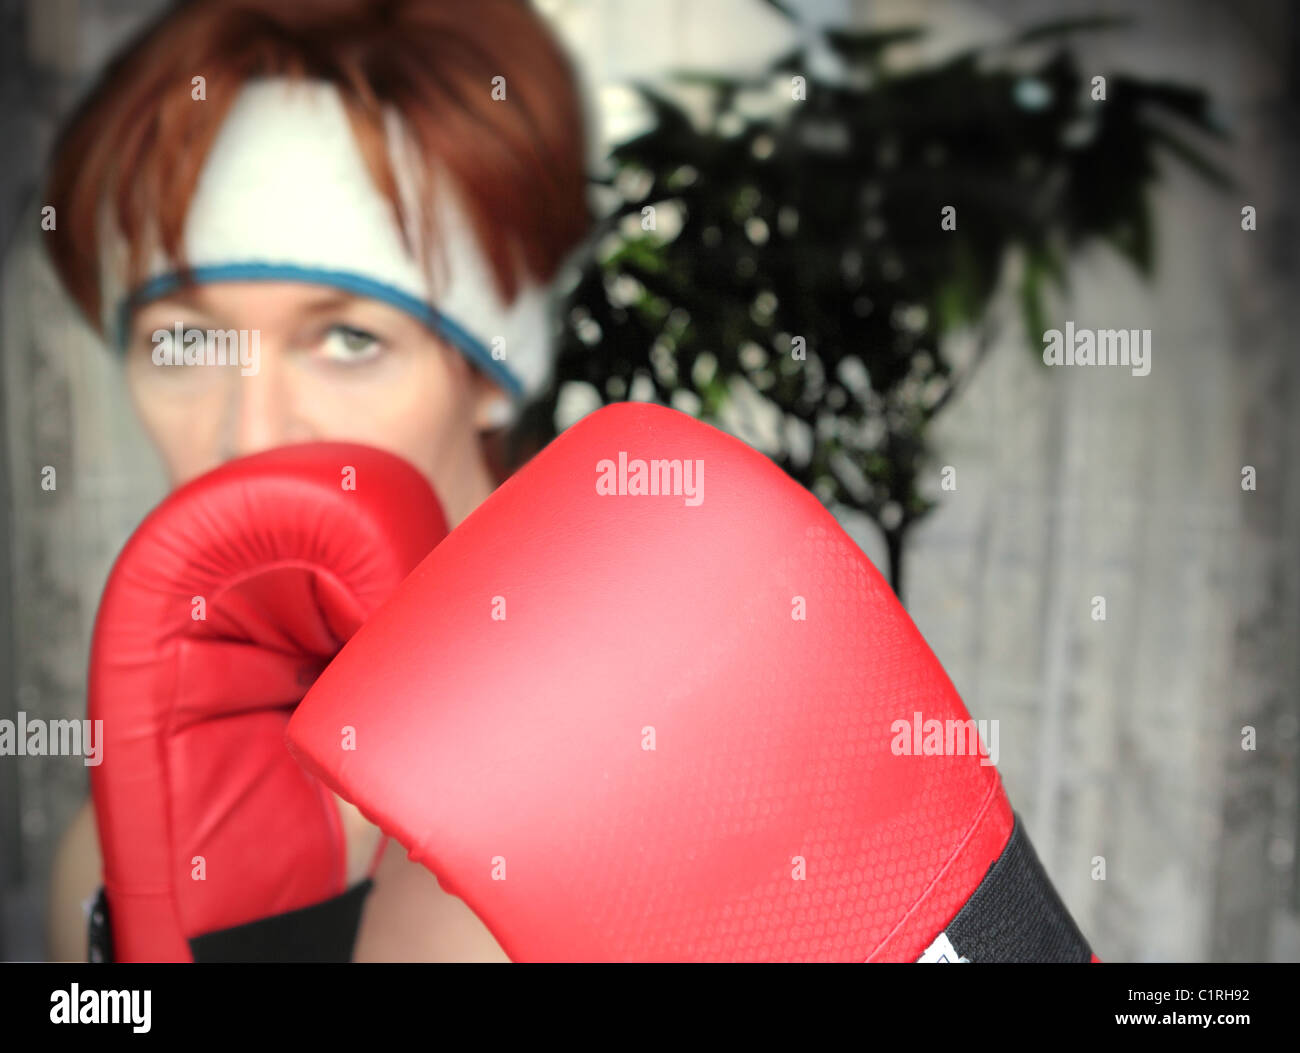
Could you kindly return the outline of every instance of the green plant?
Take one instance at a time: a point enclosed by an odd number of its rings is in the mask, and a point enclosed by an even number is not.
[[[932,504],[917,488],[928,454],[928,426],[968,380],[994,337],[990,308],[1009,257],[1019,256],[1019,298],[1029,335],[1044,331],[1044,293],[1065,283],[1070,254],[1086,242],[1107,242],[1148,276],[1156,259],[1148,198],[1162,151],[1223,186],[1226,177],[1183,136],[1183,128],[1222,136],[1200,90],[1118,74],[1106,76],[1104,101],[1058,40],[1071,32],[1117,26],[1111,18],[1038,25],[999,45],[973,49],[928,67],[897,69],[890,56],[925,33],[920,27],[879,32],[824,29],[819,34],[842,68],[835,78],[813,76],[805,43],[753,78],[679,72],[673,82],[705,94],[704,120],[692,119],[680,102],[647,83],[636,87],[655,118],[651,130],[613,148],[602,190],[609,202],[592,255],[568,297],[554,385],[525,415],[518,433],[525,455],[554,436],[558,401],[567,384],[584,383],[605,403],[631,397],[661,401],[738,431],[825,502],[863,511],[879,525],[888,544],[890,584],[902,595],[904,540]],[[951,351],[958,333],[974,351],[958,362]],[[956,229],[944,229],[940,218],[948,205],[955,209]],[[806,97],[797,101],[797,77],[804,77]]]

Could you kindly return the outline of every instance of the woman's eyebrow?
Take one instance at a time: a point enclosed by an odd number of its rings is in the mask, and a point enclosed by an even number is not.
[[[308,315],[316,315],[338,310],[352,305],[358,302],[358,297],[340,290],[323,290],[319,294],[301,301],[296,305],[297,313]]]
[[[205,312],[206,310],[202,303],[196,298],[180,296],[174,296],[140,305],[137,311],[142,314],[147,311],[154,312],[168,312],[173,310]]]
[[[147,337],[155,337],[158,332],[172,332],[176,326],[182,325],[187,329],[206,329],[212,327],[213,319],[202,309],[168,301],[159,303],[156,308],[151,305],[135,312],[130,322],[127,334],[128,339],[134,341]]]
[[[210,309],[205,305],[201,294],[183,291],[178,291],[155,300],[141,304],[135,311],[135,318],[139,319],[147,315],[177,312],[188,312],[210,314]]]

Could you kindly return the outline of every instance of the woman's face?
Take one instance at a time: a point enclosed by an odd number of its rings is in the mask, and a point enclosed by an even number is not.
[[[188,481],[230,459],[288,443],[322,440],[353,441],[381,448],[403,457],[423,473],[440,497],[451,526],[460,522],[492,491],[493,481],[482,452],[478,431],[488,425],[491,405],[505,396],[460,355],[414,318],[386,304],[319,285],[285,282],[227,282],[191,287],[141,307],[133,316],[126,359],[127,382],[139,415],[165,463],[173,487]],[[221,332],[216,340],[206,340],[204,364],[159,364],[179,329]],[[227,365],[214,364],[224,344]],[[177,361],[184,362],[184,345],[175,348]]]

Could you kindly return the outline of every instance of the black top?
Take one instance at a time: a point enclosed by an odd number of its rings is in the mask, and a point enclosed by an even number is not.
[[[351,961],[363,904],[374,883],[367,879],[340,895],[311,906],[191,938],[189,943],[195,963],[269,962],[286,963]],[[101,887],[90,916],[89,927],[89,961],[94,962],[114,962],[111,923],[105,893]]]

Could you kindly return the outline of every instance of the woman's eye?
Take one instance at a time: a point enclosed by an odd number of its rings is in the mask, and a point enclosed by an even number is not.
[[[380,340],[367,331],[343,325],[337,325],[330,328],[325,338],[324,349],[327,357],[336,361],[351,362],[363,361],[376,356],[382,348]]]
[[[176,340],[178,330],[175,326],[140,330],[130,344],[138,356],[156,366],[171,367],[185,367],[189,362],[202,361],[205,347],[201,340],[203,330],[197,330],[199,336],[186,338],[186,334],[197,331],[182,324],[178,329],[182,339]],[[167,373],[180,373],[182,368],[168,369]]]

